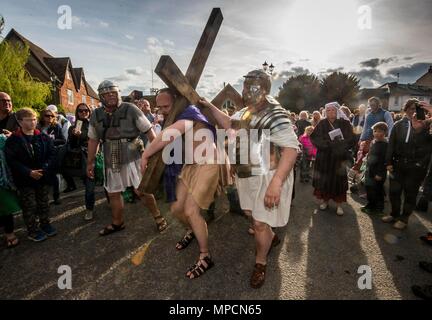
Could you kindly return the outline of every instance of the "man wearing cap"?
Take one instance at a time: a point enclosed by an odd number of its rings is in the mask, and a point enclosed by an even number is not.
[[[299,144],[286,110],[270,95],[271,83],[270,76],[262,70],[255,70],[248,73],[245,77],[242,96],[245,107],[238,112],[232,117],[227,116],[216,107],[203,98],[200,102],[203,106],[209,108],[218,125],[227,130],[246,131],[249,136],[249,143],[243,144],[240,139],[236,139],[237,143],[236,161],[235,168],[237,186],[242,209],[252,214],[254,225],[256,248],[255,266],[249,284],[254,288],[258,288],[263,285],[265,278],[267,258],[271,248],[281,242],[271,227],[281,227],[287,224],[290,211],[291,196],[294,182],[293,175],[293,169],[299,149]],[[247,161],[243,161],[241,157],[246,154]]]
[[[155,135],[151,124],[138,107],[131,103],[122,102],[118,86],[109,80],[105,80],[97,87],[102,106],[93,112],[90,120],[88,149],[87,174],[89,178],[94,179],[94,166],[96,153],[100,142],[103,146],[105,171],[104,180],[104,186],[108,194],[112,211],[112,223],[98,233],[103,236],[125,229],[123,214],[124,205],[122,199],[121,192],[125,191],[127,187],[133,186],[136,192],[153,216],[160,232],[167,228],[167,222],[160,213],[154,195],[141,193],[136,190],[141,182],[140,159],[143,146],[141,140],[137,138],[141,132],[146,133],[150,141],[154,139]]]

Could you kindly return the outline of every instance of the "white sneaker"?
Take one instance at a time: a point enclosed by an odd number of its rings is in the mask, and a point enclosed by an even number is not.
[[[382,222],[389,223],[394,221],[394,220],[393,216],[389,215],[387,215],[381,218]]]
[[[336,213],[338,216],[342,216],[344,215],[344,211],[343,211],[342,207],[338,206],[336,212]]]
[[[93,219],[94,215],[93,214],[93,210],[88,210],[87,208],[85,212],[84,219],[85,221],[89,221]]]
[[[324,203],[320,204],[319,209],[322,210],[326,210],[328,207],[328,203],[326,202],[322,202]]]
[[[396,222],[393,226],[395,229],[402,230],[406,228],[407,226],[407,224],[399,220],[399,221]]]

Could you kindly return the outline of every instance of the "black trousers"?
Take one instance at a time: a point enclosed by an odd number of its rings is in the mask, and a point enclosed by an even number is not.
[[[0,226],[4,227],[5,233],[8,234],[13,233],[14,229],[14,218],[12,214],[8,214],[10,215],[0,216]]]
[[[390,176],[390,182],[389,195],[392,209],[391,214],[393,217],[406,223],[407,223],[409,218],[416,206],[416,200],[419,190],[419,188],[426,174],[426,168],[422,168],[408,165],[400,165],[394,168],[394,172]],[[401,208],[402,202],[401,197],[404,193],[404,200],[403,209],[401,215]]]
[[[367,199],[368,203],[367,205],[370,209],[379,210],[383,210],[384,208],[384,199],[385,195],[384,186],[384,181],[375,181],[373,185],[370,186],[366,186]]]

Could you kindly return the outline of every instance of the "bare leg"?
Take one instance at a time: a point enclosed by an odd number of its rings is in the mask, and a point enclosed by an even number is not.
[[[184,209],[186,199],[188,194],[187,189],[183,182],[180,179],[177,184],[176,191],[176,195],[177,201],[173,202],[170,207],[170,210],[173,215],[188,229],[190,229],[189,221],[188,220],[184,213],[185,211],[185,207]]]
[[[263,264],[261,265],[266,265],[267,261],[267,256],[271,246],[274,235],[275,235],[271,228],[268,224],[254,220],[255,237],[256,245],[256,263]]]
[[[112,223],[116,225],[122,225],[124,221],[123,216],[124,203],[120,192],[115,192],[117,193],[108,193],[109,198],[112,212]]]
[[[253,220],[252,215],[252,211],[250,210],[243,210],[250,223],[248,228],[248,232],[250,235],[254,235],[255,234]]]
[[[199,259],[197,263],[203,267],[202,269],[207,269],[208,265],[203,259],[210,256],[208,246],[208,231],[207,224],[205,220],[200,213],[200,208],[193,198],[192,195],[188,194],[185,203],[185,214],[194,233],[199,245],[200,250]],[[192,279],[198,277],[188,270],[186,276]]]
[[[167,223],[165,219],[161,214],[159,209],[155,198],[153,194],[143,193],[142,193],[136,189],[134,189],[135,193],[141,200],[145,207],[149,210],[153,217],[157,225],[158,229],[160,232],[166,229],[167,225]]]

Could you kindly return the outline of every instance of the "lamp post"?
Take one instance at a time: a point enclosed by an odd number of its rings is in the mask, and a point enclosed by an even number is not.
[[[272,75],[275,67],[272,63],[270,65],[265,61],[262,65],[264,71],[267,72],[271,75]]]

